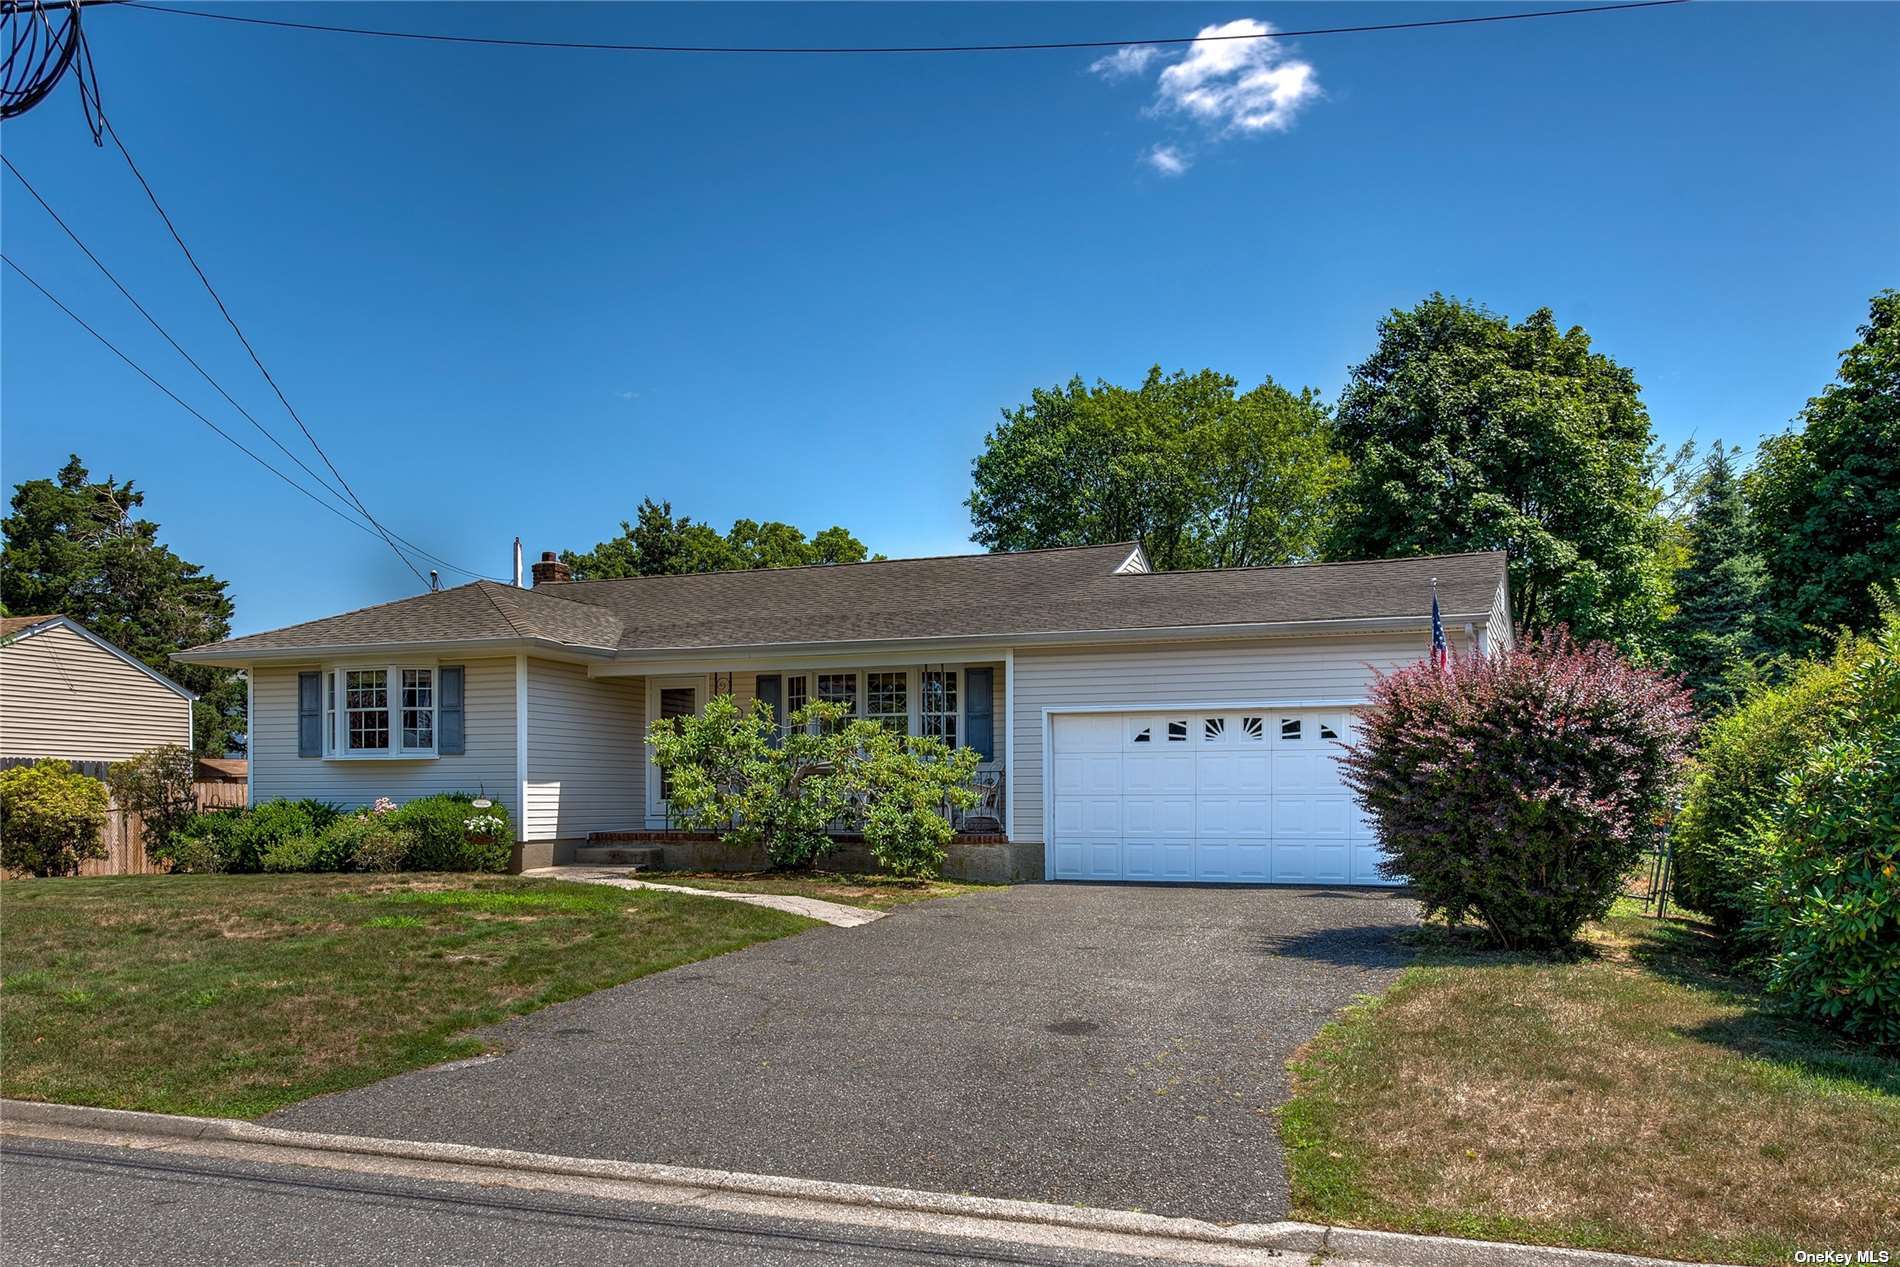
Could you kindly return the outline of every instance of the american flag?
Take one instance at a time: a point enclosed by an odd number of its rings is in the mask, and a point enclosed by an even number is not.
[[[1430,662],[1435,670],[1448,672],[1448,646],[1441,618],[1435,578],[1432,586]]]

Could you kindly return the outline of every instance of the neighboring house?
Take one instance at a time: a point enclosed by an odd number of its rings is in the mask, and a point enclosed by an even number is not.
[[[1122,545],[575,583],[551,553],[534,566],[532,589],[484,581],[177,653],[181,660],[250,670],[250,797],[317,797],[352,805],[445,792],[484,793],[507,805],[518,827],[522,865],[565,860],[592,835],[666,831],[669,811],[643,735],[649,719],[698,712],[715,692],[768,702],[781,717],[813,698],[839,701],[861,715],[979,749],[1001,832],[953,845],[951,871],[972,877],[1376,884],[1379,851],[1335,769],[1375,670],[1397,667],[1427,654],[1433,578],[1454,647],[1510,642],[1505,555],[1494,553],[1331,565],[1151,573],[1138,546]]]
[[[80,762],[117,762],[160,744],[192,745],[192,692],[66,616],[9,616],[0,621],[0,759],[58,758]]]

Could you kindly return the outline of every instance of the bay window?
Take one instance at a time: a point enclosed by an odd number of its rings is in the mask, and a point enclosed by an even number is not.
[[[388,665],[378,666],[338,667],[325,671],[323,693],[326,708],[323,729],[325,756],[342,759],[362,758],[429,757],[437,756],[438,702],[434,667]]]

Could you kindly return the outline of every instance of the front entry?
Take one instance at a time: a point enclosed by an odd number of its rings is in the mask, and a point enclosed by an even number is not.
[[[649,687],[649,705],[651,716],[662,719],[692,716],[699,712],[703,682],[698,679],[654,680]],[[654,765],[650,745],[647,751],[647,791],[649,827],[663,827],[667,825],[669,787],[666,776]]]
[[[1353,719],[1344,709],[1248,710],[1057,714],[1052,719],[1052,830],[1055,878],[1212,883],[1383,884],[1376,868],[1384,853],[1341,778],[1338,759]]]

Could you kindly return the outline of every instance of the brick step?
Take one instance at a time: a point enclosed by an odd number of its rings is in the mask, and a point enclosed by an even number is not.
[[[648,847],[612,846],[591,845],[577,848],[574,857],[576,863],[588,865],[622,865],[637,868],[657,868],[663,865],[663,852],[660,848]]]

